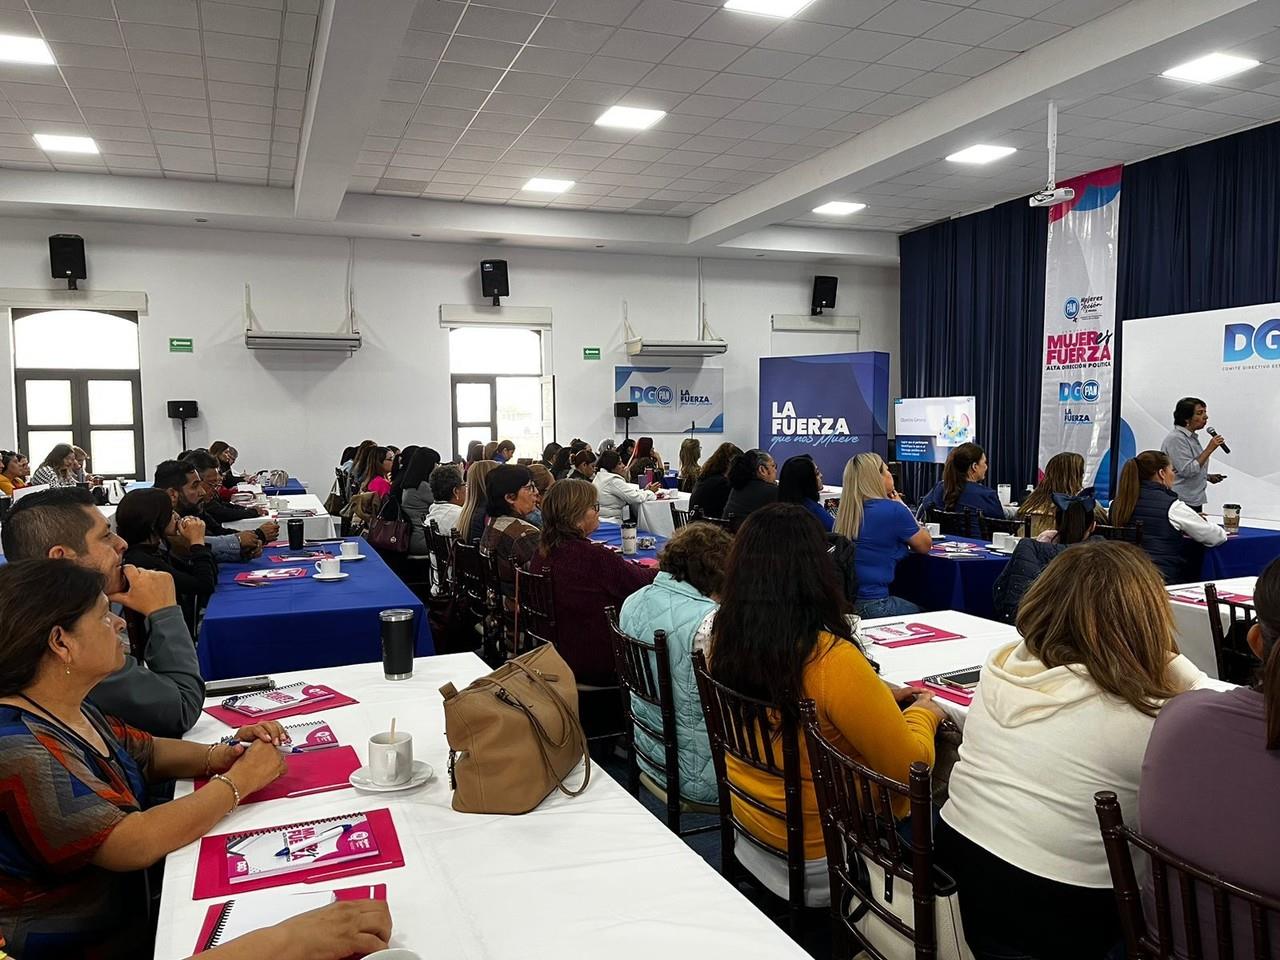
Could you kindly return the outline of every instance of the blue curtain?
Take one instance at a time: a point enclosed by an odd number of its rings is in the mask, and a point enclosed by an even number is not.
[[[903,397],[974,395],[977,403],[976,439],[986,450],[990,466],[988,484],[1010,483],[1018,500],[1025,485],[1036,481],[1047,226],[1047,210],[1030,208],[1024,198],[979,213],[941,223],[900,236],[900,367]],[[915,501],[937,481],[942,470],[935,465],[903,465],[903,493]]]

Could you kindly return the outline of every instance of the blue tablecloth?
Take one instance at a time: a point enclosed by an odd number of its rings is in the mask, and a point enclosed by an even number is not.
[[[263,494],[270,496],[296,495],[307,493],[306,489],[299,480],[290,476],[284,486],[278,487],[263,486]]]
[[[977,553],[976,558],[956,559],[931,553],[926,555],[911,553],[898,563],[895,579],[890,588],[891,594],[913,602],[927,611],[955,610],[990,619],[994,618],[993,589],[995,581],[1008,562],[1008,557],[983,550]],[[985,541],[950,536],[949,541],[985,544]]]
[[[594,541],[620,548],[621,544],[621,529],[619,525],[602,523],[595,533],[591,534],[590,539]],[[635,555],[627,559],[646,560],[656,560],[657,554],[666,543],[668,538],[651,534],[643,534],[639,536],[652,536],[656,542],[655,549],[644,550],[638,549]]]
[[[1229,538],[1227,542],[1219,546],[1205,550],[1200,579],[1207,580],[1259,575],[1272,560],[1280,555],[1280,530],[1265,529],[1241,526],[1238,534]]]
[[[266,559],[273,554],[288,554],[288,548],[269,548],[260,559],[244,564],[221,564],[217,591],[210,600],[201,628],[198,649],[201,671],[206,680],[381,661],[379,611],[391,608],[408,608],[415,611],[415,656],[427,656],[435,652],[424,606],[366,542],[356,537],[365,559],[340,564],[348,579],[325,583],[307,577],[251,588],[236,585],[234,575],[248,570],[313,565],[305,562],[273,563]],[[326,548],[336,553],[336,544]]]

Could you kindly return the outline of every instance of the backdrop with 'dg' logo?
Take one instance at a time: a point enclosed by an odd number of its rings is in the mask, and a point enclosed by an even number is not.
[[[635,402],[638,406],[638,416],[632,420],[630,429],[633,434],[658,433],[722,433],[724,429],[724,390],[723,369],[704,367],[663,367],[615,366],[615,402]]]

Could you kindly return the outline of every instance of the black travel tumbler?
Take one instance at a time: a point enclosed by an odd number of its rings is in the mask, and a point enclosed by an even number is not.
[[[289,546],[291,550],[299,550],[303,548],[305,543],[304,528],[304,520],[300,518],[292,518],[287,520],[287,525]]]
[[[396,608],[381,611],[379,615],[380,621],[382,652],[385,678],[389,680],[401,680],[411,678],[413,671],[414,639],[413,634],[414,611],[410,609]]]

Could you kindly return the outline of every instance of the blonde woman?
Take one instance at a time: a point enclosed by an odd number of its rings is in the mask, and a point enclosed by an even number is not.
[[[690,437],[682,441],[679,451],[679,488],[681,492],[691,493],[699,477],[701,452],[701,442],[696,438]]]
[[[461,514],[457,523],[457,530],[465,543],[477,543],[483,531],[486,517],[487,489],[486,479],[489,473],[499,465],[495,460],[480,460],[472,463],[466,474],[466,494]]]
[[[1080,493],[1084,486],[1085,460],[1081,454],[1073,452],[1063,452],[1054,456],[1046,463],[1043,478],[1035,489],[1020,506],[1016,515],[1018,519],[1031,518],[1031,536],[1036,537],[1056,529],[1057,508],[1053,499],[1054,493],[1074,497]],[[1095,506],[1094,522],[1107,523],[1107,512],[1100,506]]]
[[[842,480],[843,491],[834,531],[856,543],[855,568],[858,582],[857,613],[864,618],[895,616],[919,612],[919,607],[909,601],[890,595],[889,586],[894,579],[897,562],[911,551],[924,554],[932,548],[932,539],[928,531],[919,524],[896,492],[892,475],[879,455],[865,452],[847,461]]]

